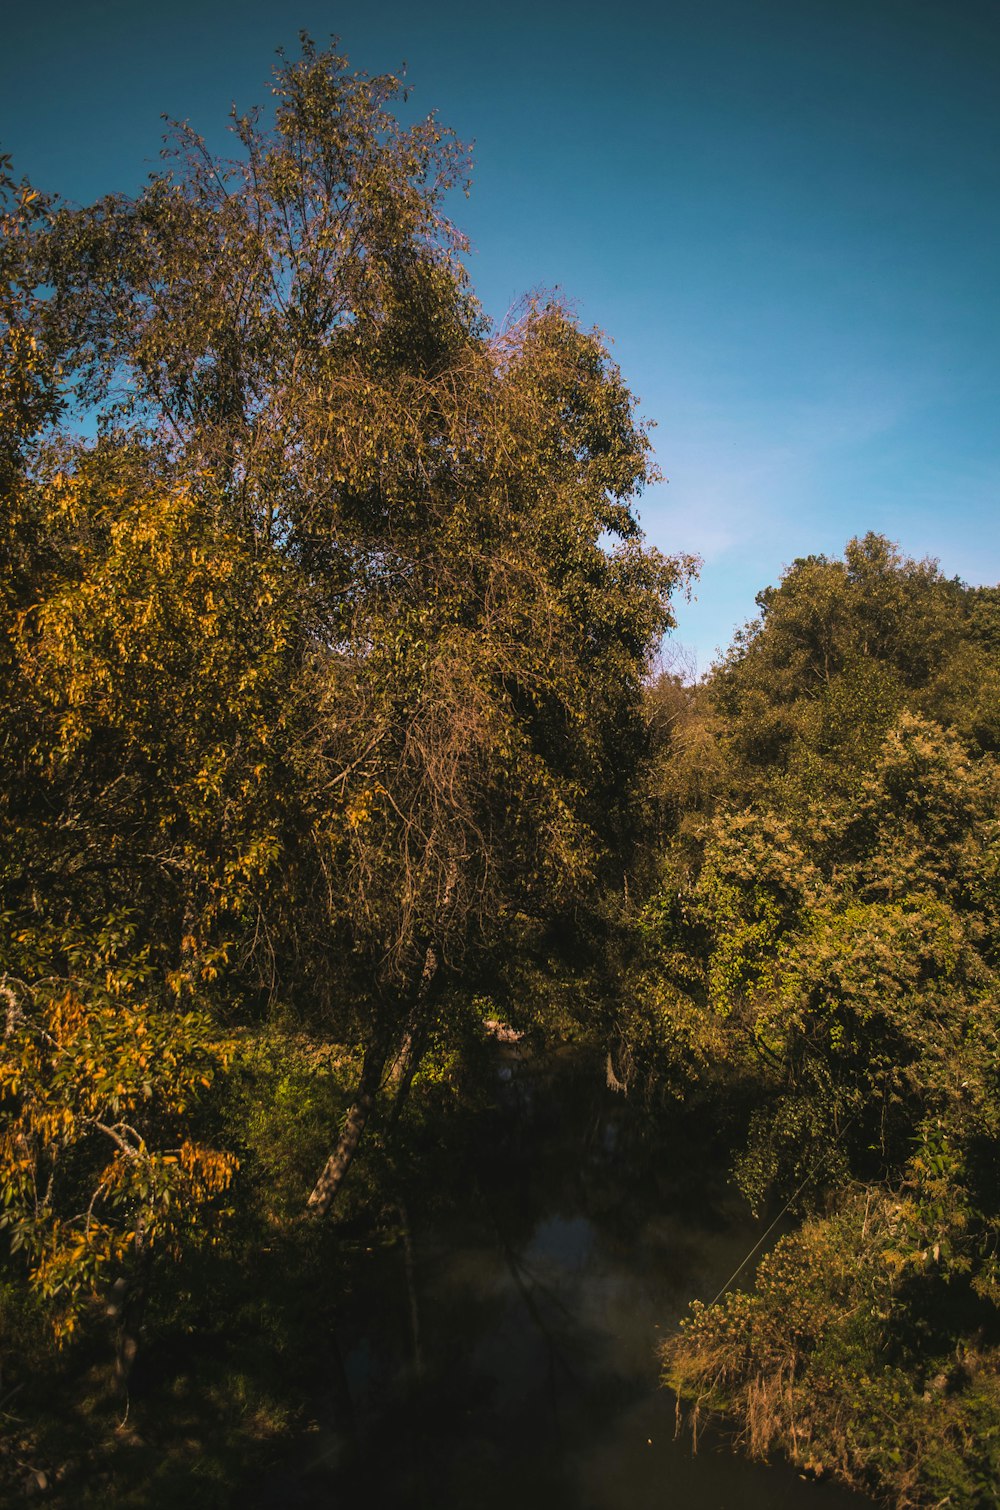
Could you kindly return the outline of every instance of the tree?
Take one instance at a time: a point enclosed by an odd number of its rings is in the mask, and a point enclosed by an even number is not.
[[[713,701],[728,725],[729,747],[741,766],[740,780],[765,780],[788,773],[796,782],[819,789],[839,781],[842,788],[870,765],[889,727],[904,706],[936,718],[942,710],[941,690],[950,681],[952,661],[969,653],[976,641],[971,622],[976,593],[943,576],[934,562],[909,560],[885,538],[871,533],[848,543],[842,562],[821,556],[795,560],[779,585],[758,593],[759,617],[742,631],[712,680]],[[981,671],[988,671],[988,656],[981,656]]]
[[[126,1282],[130,1304],[118,1309],[124,1336],[131,1336],[150,1265],[161,1251],[175,1251],[204,1232],[237,1167],[209,1113],[214,1082],[232,1059],[238,1010],[261,984],[267,955],[253,949],[281,842],[280,776],[267,777],[270,727],[288,691],[289,654],[281,581],[273,560],[249,556],[181,492],[152,488],[135,456],[105,447],[78,459],[74,475],[40,481],[23,476],[7,490],[8,547],[0,558],[0,652],[6,672],[0,715],[4,778],[0,786],[0,984],[6,1019],[0,1054],[0,1105],[7,1121],[0,1149],[4,1222],[64,1335],[72,1331],[98,1288]]]
[[[815,557],[795,562],[779,586],[760,594],[761,613],[704,689],[700,729],[715,751],[712,798],[679,780],[682,808],[666,855],[663,883],[641,915],[645,953],[631,1033],[657,1074],[677,1085],[711,1081],[716,1096],[750,1103],[735,1162],[736,1180],[757,1210],[774,1197],[807,1217],[760,1265],[754,1294],[732,1292],[709,1307],[698,1306],[663,1351],[669,1380],[684,1397],[733,1412],[751,1452],[763,1454],[777,1443],[797,1461],[910,1504],[976,1504],[997,1498],[997,1457],[975,1445],[996,1433],[995,1349],[1000,1223],[995,1174],[1000,1108],[996,1072],[999,1020],[997,851],[1000,790],[990,731],[992,594],[944,579],[931,564],[908,561],[877,536],[850,543],[843,563]]]
[[[669,595],[692,565],[643,548],[630,501],[652,471],[633,400],[600,342],[553,300],[529,305],[509,328],[494,333],[470,293],[444,197],[464,182],[466,153],[432,118],[403,129],[391,112],[399,81],[348,74],[346,60],[304,41],[301,58],[276,68],[274,126],[233,114],[236,157],[221,162],[188,127],[174,128],[162,168],[134,200],[114,195],[83,211],[56,207],[19,247],[18,286],[47,291],[24,315],[40,344],[60,354],[67,402],[96,410],[103,440],[92,459],[68,458],[74,477],[97,465],[126,468],[109,556],[97,554],[50,610],[51,633],[85,601],[94,651],[106,640],[122,602],[130,623],[153,603],[138,639],[163,676],[102,669],[109,704],[80,755],[89,774],[110,717],[155,735],[135,771],[137,803],[175,838],[153,851],[175,879],[142,915],[194,965],[218,970],[214,996],[229,1015],[258,988],[294,1001],[314,1031],[364,1050],[358,1097],[311,1204],[328,1208],[380,1087],[390,1075],[405,1092],[447,990],[495,971],[526,928],[577,909],[634,830],[632,775],[642,741],[641,686],[649,655],[670,622]],[[200,567],[153,586],[141,557],[194,549]],[[175,710],[176,753],[146,716],[150,694]],[[145,839],[113,878],[118,890],[151,873]],[[179,651],[202,614],[210,624],[200,646]],[[80,826],[98,832],[97,807],[84,804]],[[177,603],[170,623],[158,624],[158,602]],[[162,500],[145,545],[150,494]],[[125,593],[95,588],[106,571]]]

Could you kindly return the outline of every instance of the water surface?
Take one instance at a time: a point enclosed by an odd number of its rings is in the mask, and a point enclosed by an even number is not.
[[[400,1202],[407,1235],[391,1254],[372,1255],[372,1264],[392,1267],[378,1277],[379,1313],[353,1319],[341,1342],[346,1396],[336,1425],[318,1439],[308,1504],[335,1505],[356,1492],[399,1510],[736,1510],[860,1510],[871,1502],[840,1488],[805,1480],[790,1468],[750,1464],[731,1452],[718,1434],[702,1439],[695,1457],[687,1431],[677,1436],[674,1399],[658,1386],[657,1338],[676,1325],[691,1298],[712,1299],[756,1242],[761,1231],[691,1128],[654,1149],[634,1134],[636,1119],[593,1070],[581,1066],[555,1073],[508,1056],[487,1147],[476,1153],[450,1210],[427,1210],[418,1192]]]

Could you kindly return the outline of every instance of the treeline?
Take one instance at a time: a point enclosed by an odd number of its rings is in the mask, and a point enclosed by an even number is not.
[[[0,171],[0,663],[0,1192],[6,1241],[0,1274],[4,1487],[53,1491],[74,1504],[222,1503],[302,1427],[301,1400],[338,1371],[321,1347],[352,1284],[351,1233],[401,1219],[405,1190],[481,1096],[491,1023],[588,1040],[638,1106],[724,1123],[741,1187],[756,1207],[800,1220],[762,1265],[756,1290],[699,1310],[666,1351],[667,1377],[685,1398],[735,1414],[750,1443],[911,1504],[995,1504],[1000,1480],[997,1296],[997,972],[1000,591],[964,588],[873,536],[793,566],[719,668],[698,688],[650,668],[694,561],[644,546],[633,504],[655,472],[634,401],[600,341],[555,300],[535,300],[498,331],[475,302],[448,207],[468,181],[465,149],[432,118],[402,125],[399,80],[363,76],[306,40],[276,68],[271,114],[233,115],[231,160],[179,125],[142,192],[75,209]],[[135,1372],[158,1343],[158,1394],[144,1414]],[[169,1361],[202,1334],[213,1346],[191,1366]]]
[[[663,874],[642,911],[631,995],[621,1019],[622,1053],[650,1094],[675,1093],[706,1116],[730,1113],[737,1182],[757,1211],[799,1218],[761,1264],[753,1290],[735,1289],[711,1306],[696,1305],[682,1332],[664,1347],[666,1378],[694,1410],[718,1406],[736,1417],[745,1446],[760,1456],[778,1447],[807,1470],[834,1474],[897,1505],[991,1506],[1000,1494],[1000,1184],[998,1180],[1000,892],[1000,589],[969,589],[873,535],[849,543],[843,560],[803,558],[757,598],[760,611],[704,685],[692,691],[667,677],[650,693],[662,734],[655,788]]]

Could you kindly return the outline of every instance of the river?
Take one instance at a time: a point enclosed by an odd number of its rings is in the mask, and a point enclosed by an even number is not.
[[[370,1251],[370,1307],[346,1322],[339,1346],[343,1368],[338,1400],[319,1404],[313,1453],[287,1504],[333,1507],[352,1502],[403,1510],[766,1510],[860,1510],[871,1502],[831,1484],[808,1482],[789,1467],[751,1464],[733,1453],[716,1433],[703,1438],[695,1455],[687,1431],[677,1436],[673,1398],[658,1386],[656,1339],[677,1324],[691,1298],[712,1299],[762,1233],[694,1130],[654,1145],[636,1133],[637,1119],[590,1065],[554,1071],[507,1050],[499,1069],[498,1108],[466,1179],[443,1210],[408,1192],[400,1207],[402,1237],[392,1248]]]

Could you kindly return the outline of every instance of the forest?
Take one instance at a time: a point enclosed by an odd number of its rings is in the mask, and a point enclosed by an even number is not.
[[[700,563],[644,543],[636,500],[657,474],[647,427],[605,343],[558,296],[531,296],[498,328],[475,300],[453,211],[469,183],[468,151],[434,116],[404,124],[401,81],[365,75],[308,40],[278,65],[268,110],[231,118],[231,159],[177,124],[142,192],[71,207],[0,162],[0,1005],[0,1484],[9,1501],[123,1507],[339,1503],[297,1477],[318,1395],[336,1422],[350,1414],[337,1329],[384,1303],[364,1277],[372,1253],[391,1248],[411,1271],[418,1216],[463,1198],[468,1161],[497,1140],[497,1053],[570,1061],[619,1105],[638,1183],[682,1136],[708,1144],[763,1236],[735,1283],[647,1340],[663,1383],[659,1406],[689,1454],[707,1429],[750,1458],[778,1460],[891,1507],[988,1507],[1000,1501],[1000,588],[969,587],[875,532],[791,564],[709,675],[692,685],[660,649]],[[289,1474],[286,1498],[253,1498],[277,1464]]]

